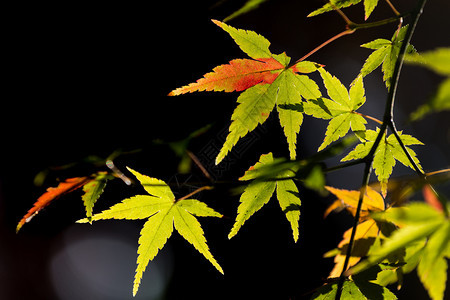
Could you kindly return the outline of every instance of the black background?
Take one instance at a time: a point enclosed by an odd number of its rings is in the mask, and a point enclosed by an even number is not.
[[[172,90],[195,80],[216,66],[232,59],[245,57],[229,36],[211,22],[211,18],[222,19],[239,7],[241,2],[229,0],[223,6],[212,8],[214,1],[116,2],[21,2],[8,9],[4,40],[5,88],[1,109],[0,228],[0,299],[60,299],[51,277],[52,264],[70,234],[79,239],[96,231],[100,235],[114,234],[137,244],[142,221],[107,221],[89,226],[72,224],[84,214],[79,191],[56,201],[28,224],[16,236],[14,227],[47,186],[55,186],[58,179],[89,174],[99,167],[84,163],[70,169],[49,172],[43,186],[33,186],[34,175],[46,168],[81,161],[91,154],[105,158],[116,149],[143,149],[139,153],[118,158],[115,164],[124,172],[127,165],[145,174],[165,180],[176,187],[188,179],[194,188],[207,180],[195,166],[191,175],[176,174],[178,159],[166,146],[154,144],[155,139],[174,141],[184,138],[192,131],[208,124],[213,124],[207,133],[194,140],[189,149],[199,157],[218,181],[232,182],[263,154],[272,151],[277,156],[287,156],[287,146],[275,114],[247,140],[243,151],[232,154],[224,166],[217,168],[204,159],[215,143],[220,145],[236,103],[237,94],[203,93],[173,97],[165,96]],[[233,224],[239,197],[230,192],[231,185],[223,184],[217,190],[202,193],[199,199],[226,215],[224,219],[201,219],[211,251],[226,272],[221,275],[190,245],[175,233],[161,253],[168,249],[172,258],[173,270],[163,293],[163,299],[266,299],[275,295],[275,299],[303,299],[323,282],[332,266],[332,259],[322,259],[323,253],[335,247],[351,219],[345,214],[334,215],[324,220],[321,215],[333,198],[323,198],[311,191],[301,189],[302,208],[299,243],[294,244],[288,223],[274,200],[249,220],[236,237],[229,241],[226,236]],[[232,26],[254,30],[270,40],[272,53],[285,52],[295,60],[345,28],[343,22],[336,13],[306,19],[307,14],[321,5],[321,1],[286,1],[270,1],[254,12],[230,22]],[[429,97],[442,78],[418,67],[405,66],[400,83],[395,116],[399,128],[423,141],[428,146],[415,148],[425,170],[435,170],[449,165],[448,112],[436,115],[414,124],[405,123],[408,114]],[[309,58],[323,64],[347,86],[358,73],[364,60],[370,52],[358,46],[379,37],[390,38],[397,27],[393,24],[359,32],[341,39]],[[449,30],[448,1],[429,1],[412,42],[420,52],[449,44],[444,34]],[[368,101],[361,111],[381,119],[387,94],[378,69],[365,80]],[[325,132],[325,122],[306,119],[299,136],[298,155],[305,158],[315,152]],[[127,187],[116,180],[109,186],[95,208],[98,212],[128,196],[143,192],[139,187]],[[328,184],[342,188],[358,188],[363,169],[355,167],[341,173],[328,175]],[[424,299],[426,294],[414,276],[408,276],[399,299]],[[393,16],[386,4],[381,0],[369,22]],[[361,5],[345,10],[355,22],[363,22],[363,9]],[[399,11],[408,11],[414,4],[396,0]],[[109,299],[100,291],[90,291],[88,299]],[[399,166],[398,175],[413,174],[410,170]],[[82,288],[76,280],[69,283],[75,291]],[[128,281],[130,299],[133,276],[131,271]],[[186,193],[190,188],[182,185],[178,193]],[[128,263],[134,271],[134,258]],[[93,257],[104,256],[94,251]],[[149,267],[143,279],[151,272]]]

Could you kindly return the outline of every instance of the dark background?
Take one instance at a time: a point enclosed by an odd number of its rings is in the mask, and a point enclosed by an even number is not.
[[[219,7],[211,8],[215,1],[119,2],[19,2],[5,12],[8,16],[4,35],[5,91],[1,107],[0,228],[0,299],[131,299],[138,236],[144,221],[99,221],[92,226],[73,224],[85,214],[79,191],[58,200],[38,215],[16,235],[15,225],[48,186],[55,186],[58,179],[85,175],[105,167],[82,162],[89,156],[106,157],[117,149],[129,150],[142,149],[139,153],[121,156],[114,162],[123,171],[129,166],[145,174],[166,180],[180,196],[208,181],[195,166],[189,175],[177,174],[179,160],[167,146],[155,144],[155,139],[174,141],[184,138],[192,131],[209,124],[210,130],[193,141],[189,146],[218,181],[233,182],[264,153],[271,151],[277,156],[287,156],[287,145],[275,113],[243,141],[240,150],[232,153],[222,166],[214,167],[208,158],[223,144],[238,93],[202,93],[172,97],[165,96],[172,90],[197,79],[217,65],[245,56],[226,33],[210,22],[211,18],[222,19],[239,7],[243,1],[231,0]],[[228,217],[218,220],[210,218],[200,219],[212,253],[224,269],[225,277],[218,273],[194,248],[175,233],[145,272],[137,299],[265,299],[274,294],[276,299],[303,299],[323,282],[332,267],[332,259],[322,259],[323,253],[335,247],[351,220],[346,214],[334,215],[324,220],[321,215],[333,198],[324,198],[301,187],[302,210],[299,242],[295,244],[288,224],[274,199],[247,222],[236,237],[229,241],[227,237],[236,213],[239,197],[230,193],[232,185],[222,184],[217,189],[196,196]],[[307,19],[307,14],[322,5],[321,1],[272,0],[257,10],[229,23],[234,27],[254,30],[270,40],[272,53],[285,52],[295,60],[345,28],[343,21],[335,12]],[[396,126],[427,144],[415,149],[426,172],[449,166],[449,146],[448,112],[434,115],[414,124],[406,124],[407,115],[430,96],[442,78],[422,68],[405,66],[400,83],[395,114]],[[356,76],[370,51],[358,46],[379,37],[390,39],[397,26],[393,24],[357,32],[337,41],[309,59],[323,64],[347,86]],[[445,34],[450,27],[448,0],[429,1],[412,42],[419,51],[431,50],[439,46],[450,46]],[[378,69],[364,80],[368,102],[361,108],[363,113],[382,118],[386,93],[381,73]],[[314,153],[323,138],[326,122],[306,118],[299,137],[298,155],[301,159]],[[128,187],[117,180],[109,185],[94,210],[98,212],[125,198],[143,192],[139,187]],[[327,184],[341,188],[359,188],[362,171],[360,166],[327,175]],[[426,294],[415,276],[407,276],[399,299],[426,299]],[[32,182],[38,173],[52,166],[59,166],[81,161],[73,168],[49,172],[42,186],[35,186]],[[393,16],[386,4],[381,2],[369,20],[373,21]],[[359,5],[345,10],[355,22],[363,22],[363,7]],[[399,11],[407,11],[414,5],[413,1],[394,1]],[[412,174],[411,170],[398,166],[394,175]],[[317,75],[311,76],[320,83]]]

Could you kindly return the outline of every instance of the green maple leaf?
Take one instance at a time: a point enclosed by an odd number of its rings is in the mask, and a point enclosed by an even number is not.
[[[170,188],[164,181],[143,175],[131,169],[129,169],[136,177],[144,188],[151,195],[139,195],[125,199],[123,201],[100,213],[91,217],[93,221],[108,219],[127,219],[131,220],[148,218],[140,233],[138,252],[137,266],[133,288],[133,296],[137,293],[142,276],[150,260],[152,260],[163,247],[172,234],[174,226],[178,233],[196,248],[219,272],[223,274],[223,270],[211,254],[206,242],[202,228],[195,216],[202,217],[222,217],[222,215],[209,208],[206,204],[194,199],[185,199],[177,201]],[[78,221],[78,223],[85,223],[91,221],[86,218]]]
[[[368,281],[354,281],[346,280],[343,284],[342,289],[342,293],[340,299],[356,299],[358,300],[375,299],[394,300],[398,298],[387,288]],[[338,287],[338,283],[334,283],[325,285],[318,290],[311,298],[313,300],[330,300],[335,299]]]
[[[367,269],[381,262],[390,257],[398,257],[399,253],[408,253],[411,248],[416,255],[410,255],[409,261],[405,261],[407,265],[411,263],[412,267],[410,271],[417,266],[417,271],[419,278],[433,300],[440,300],[444,299],[444,293],[446,285],[447,275],[447,259],[450,258],[450,222],[443,212],[438,210],[427,204],[423,203],[412,203],[405,207],[393,208],[371,215],[374,219],[380,222],[387,222],[395,224],[400,227],[377,248],[371,250],[367,259],[349,270],[351,274],[355,274]]]
[[[272,153],[261,155],[260,160],[245,173],[239,180],[253,180],[245,189],[240,198],[240,204],[238,208],[238,214],[234,225],[228,236],[230,239],[235,236],[243,225],[250,217],[264,206],[271,198],[275,190],[281,208],[290,224],[292,229],[294,241],[297,242],[299,234],[298,225],[300,214],[300,209],[301,202],[298,196],[298,189],[293,180],[290,179],[286,180],[284,179],[279,181],[273,180],[257,180],[261,173],[257,171],[268,169],[274,161]],[[283,172],[275,174],[274,178],[280,178],[294,175],[292,171],[283,171]]]
[[[96,175],[94,180],[88,183],[83,186],[83,191],[86,193],[82,197],[85,206],[87,219],[91,222],[92,218],[92,213],[94,205],[103,192],[108,180],[114,179],[114,176],[99,171]]]
[[[391,40],[383,39],[377,39],[371,42],[361,45],[362,47],[374,50],[369,56],[366,60],[359,74],[364,77],[366,76],[376,69],[382,64],[383,79],[385,82],[387,88],[389,89],[395,66],[404,37],[405,37],[408,26],[405,26],[400,29],[400,31],[394,34]],[[414,49],[410,44],[408,50],[407,48],[408,53],[414,52]]]
[[[419,54],[418,53],[410,54],[405,56],[405,62],[411,64],[420,65],[433,71],[440,75],[446,76],[442,83],[440,83],[435,94],[426,103],[422,105],[410,115],[411,120],[417,120],[422,118],[426,115],[433,112],[438,112],[446,110],[450,110],[450,47],[445,48],[439,48]]]
[[[172,96],[199,91],[220,91],[231,92],[235,91],[242,92],[237,100],[238,104],[231,117],[232,122],[229,129],[229,133],[224,144],[216,158],[216,164],[219,164],[238,142],[243,137],[253,130],[259,125],[265,122],[276,106],[281,125],[287,140],[291,159],[295,159],[297,138],[303,119],[303,104],[302,99],[315,99],[321,96],[318,86],[306,75],[299,75],[316,71],[320,65],[307,61],[302,61],[292,65],[290,63],[291,58],[284,53],[276,55],[269,50],[270,43],[267,39],[253,31],[237,29],[222,22],[214,20],[212,21],[230,35],[243,52],[253,59],[236,59],[229,62],[229,64],[219,66],[199,80],[186,86],[174,90],[168,95]]]
[[[314,11],[307,16],[310,17],[318,15],[327,12],[332,11],[336,8],[345,8],[359,3],[363,0],[332,0],[326,4],[322,7]],[[364,0],[365,16],[366,21],[377,5],[378,4],[378,0]]]
[[[346,135],[351,128],[353,132],[364,135],[366,129],[365,125],[367,122],[362,116],[356,113],[356,110],[360,108],[365,102],[365,94],[362,77],[358,77],[355,82],[348,91],[337,78],[333,76],[322,68],[319,71],[322,77],[330,99],[322,98],[308,101],[304,105],[304,112],[317,118],[327,119],[331,119],[328,125],[323,143],[319,147],[319,151],[323,149],[331,143]]]
[[[409,168],[414,169],[414,168],[404,152],[394,134],[390,134],[388,138],[384,133],[383,136],[374,155],[373,166],[378,179],[382,186],[383,193],[386,194],[388,180],[392,172],[397,160]],[[371,130],[366,130],[365,139],[362,143],[357,145],[348,155],[344,157],[341,161],[347,161],[366,157],[369,153],[379,133],[379,128],[375,131]],[[423,145],[423,143],[410,135],[403,134],[399,131],[400,138],[405,146],[416,145]],[[407,150],[420,170],[422,170],[420,163],[414,151],[408,147],[406,147]]]

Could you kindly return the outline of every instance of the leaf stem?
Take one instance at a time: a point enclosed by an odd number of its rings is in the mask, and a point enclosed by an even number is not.
[[[400,14],[393,4],[392,4],[390,0],[385,0],[385,1],[390,7],[394,13],[394,15],[395,13],[398,17]]]
[[[372,117],[368,115],[367,115],[354,111],[354,113],[359,115],[367,119],[369,119],[381,125],[382,124],[384,123],[380,120],[374,117]]]
[[[432,176],[437,174],[450,172],[450,168],[446,168],[448,169],[444,169],[436,171],[431,172],[424,174],[427,176]]]
[[[204,186],[202,187],[201,187],[190,193],[181,198],[178,199],[174,202],[176,202],[187,199],[192,196],[204,190],[211,190],[215,188],[212,186]]]

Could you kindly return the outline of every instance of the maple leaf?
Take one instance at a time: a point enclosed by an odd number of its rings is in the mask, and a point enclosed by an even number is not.
[[[417,267],[418,276],[424,286],[427,290],[431,299],[436,300],[444,299],[444,294],[447,277],[447,259],[450,258],[450,222],[447,216],[442,212],[425,203],[412,203],[404,207],[394,208],[371,215],[378,222],[390,222],[396,224],[399,228],[392,233],[384,242],[370,252],[368,258],[348,271],[349,274],[356,274],[373,266],[376,265],[400,251],[412,252],[415,255],[410,255],[409,259],[414,261],[407,262],[409,271]]]
[[[238,214],[234,225],[228,236],[229,239],[236,235],[245,222],[255,213],[263,207],[270,199],[275,191],[281,208],[290,224],[292,229],[294,241],[297,242],[299,234],[298,227],[299,227],[300,209],[301,202],[298,196],[298,189],[293,180],[289,179],[277,180],[258,180],[259,173],[258,171],[269,167],[274,161],[272,153],[261,155],[260,160],[253,166],[249,168],[239,180],[253,180],[245,189],[240,198],[240,204],[238,208]],[[275,179],[294,175],[292,171],[285,171],[275,174]]]
[[[71,192],[87,184],[94,179],[91,177],[75,177],[73,178],[69,178],[64,181],[59,183],[57,187],[52,187],[48,188],[46,192],[40,196],[29,211],[24,216],[19,222],[16,228],[17,233],[25,223],[27,223],[44,208],[50,204],[53,200],[57,199],[63,195]]]
[[[391,79],[393,75],[394,69],[400,50],[403,41],[407,31],[408,25],[406,25],[393,35],[392,40],[382,39],[377,39],[368,43],[361,45],[362,47],[374,50],[366,60],[360,72],[360,76],[365,77],[381,65],[382,65],[383,79],[388,89],[390,88]],[[415,50],[410,44],[407,49],[407,53],[413,53]]]
[[[414,64],[424,66],[438,74],[446,77],[442,83],[440,83],[435,94],[429,100],[410,115],[411,120],[415,121],[420,119],[432,112],[438,112],[446,110],[450,110],[450,48],[439,48],[419,54],[417,53],[405,55],[405,63]]]
[[[348,267],[354,266],[363,257],[367,254],[370,248],[379,234],[380,229],[378,225],[374,220],[370,218],[369,214],[373,212],[382,212],[385,208],[384,197],[367,185],[361,209],[359,223],[356,230],[354,247],[349,262]],[[325,211],[325,217],[332,211],[341,208],[346,208],[354,217],[356,213],[356,208],[359,201],[360,191],[352,190],[337,189],[332,187],[326,186],[325,188],[337,197],[337,200]],[[330,273],[329,277],[339,277],[343,269],[346,254],[352,231],[352,227],[344,233],[343,238],[338,245],[338,249],[327,252],[324,256],[327,257],[334,256],[335,265]]]
[[[271,53],[269,49],[270,43],[266,38],[252,31],[234,28],[222,22],[213,20],[214,23],[228,33],[244,53],[252,59],[235,59],[226,64],[214,68],[213,72],[205,74],[204,77],[186,86],[174,90],[168,94],[172,96],[199,91],[212,91],[239,92],[243,91],[237,100],[238,105],[231,117],[232,122],[229,129],[229,133],[223,146],[216,158],[216,164],[219,164],[240,139],[266,121],[272,111],[276,107],[283,130],[287,140],[291,159],[296,159],[296,146],[297,138],[303,119],[302,97],[306,99],[315,99],[321,96],[318,86],[307,75],[301,75],[297,73],[312,73],[322,66],[308,61],[303,61],[290,65],[290,58],[284,53],[277,55]]]
[[[219,272],[223,274],[223,270],[211,254],[206,242],[202,228],[195,216],[202,217],[221,217],[223,216],[207,206],[206,204],[194,199],[188,199],[176,200],[170,188],[164,181],[146,176],[128,168],[135,176],[149,195],[139,195],[125,199],[121,202],[102,212],[92,216],[92,221],[108,219],[127,219],[131,220],[148,218],[140,233],[138,252],[137,266],[133,288],[133,296],[135,296],[138,290],[142,276],[150,260],[152,260],[163,247],[173,232],[174,226],[178,233],[196,248]],[[87,218],[80,220],[76,223],[86,223],[91,221]]]
[[[100,172],[93,176],[92,180],[87,183],[83,185],[83,191],[86,193],[82,197],[86,211],[86,216],[91,222],[92,217],[92,213],[94,205],[103,192],[108,180],[110,180],[115,177],[105,172]]]
[[[355,111],[365,103],[365,93],[363,85],[362,77],[358,78],[348,91],[337,78],[333,76],[322,68],[319,71],[322,77],[329,96],[332,100],[324,98],[309,100],[303,105],[305,113],[313,116],[317,118],[327,119],[331,119],[328,125],[323,143],[319,147],[319,151],[323,149],[331,143],[346,135],[350,128],[356,133],[360,135],[365,133],[366,129],[365,125],[367,121]]]
[[[332,0],[326,4],[322,7],[310,13],[308,16],[309,17],[315,16],[326,12],[332,11],[336,8],[345,8],[359,3],[363,0]],[[378,0],[364,0],[365,16],[366,21],[377,5],[378,4]]]
[[[390,134],[388,138],[385,133],[383,136],[374,155],[373,164],[373,168],[375,169],[375,173],[381,185],[383,194],[385,195],[387,191],[387,186],[388,180],[392,172],[397,160],[409,168],[414,169],[413,165],[411,164],[399,143],[394,134]],[[368,130],[366,132],[364,141],[356,146],[348,155],[344,157],[341,161],[346,161],[363,158],[367,156],[374,143],[379,132],[379,127],[376,131]],[[405,146],[416,145],[423,145],[423,143],[410,135],[399,133],[400,138]],[[414,151],[408,147],[406,147],[407,150],[419,169],[422,170],[420,163]]]
[[[349,280],[344,281],[342,288],[340,299],[356,299],[360,300],[373,299],[396,300],[397,298],[389,289],[383,286],[370,282],[366,280],[358,280],[355,277],[353,281]],[[337,293],[338,287],[338,283],[333,283],[327,284],[322,287],[312,296],[311,300],[328,300],[335,299]]]

